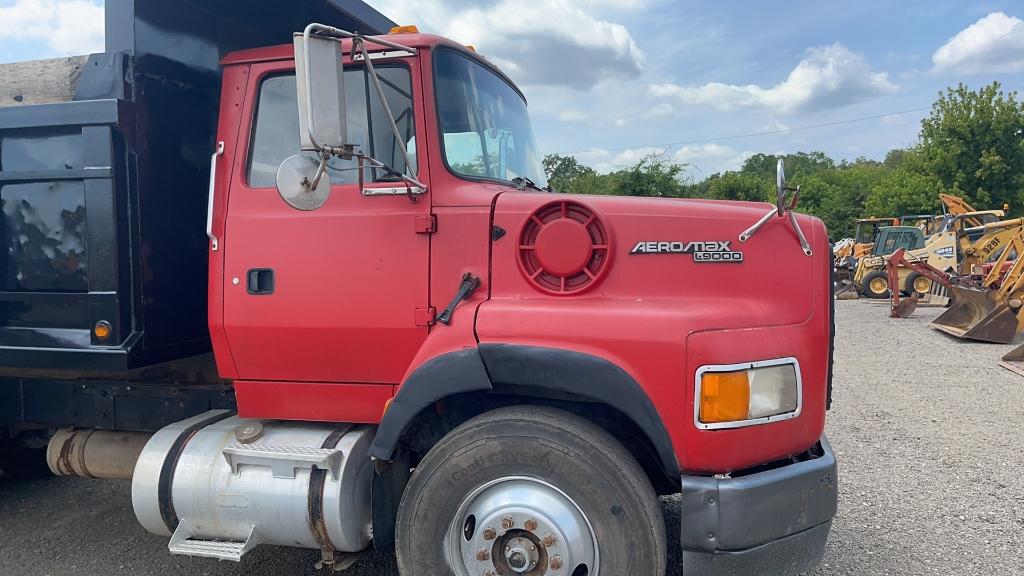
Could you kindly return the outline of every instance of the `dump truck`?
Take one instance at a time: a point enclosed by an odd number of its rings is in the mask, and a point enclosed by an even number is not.
[[[130,479],[134,516],[147,531],[168,538],[169,553],[241,562],[258,545],[314,549],[320,567],[341,571],[368,548],[395,552],[402,576],[468,574],[663,575],[671,546],[686,575],[751,573],[800,574],[820,562],[837,504],[837,461],[823,430],[832,395],[833,305],[829,240],[822,221],[794,212],[799,192],[787,186],[781,164],[776,204],[555,194],[548,191],[523,92],[497,66],[471,48],[394,23],[360,2],[251,3],[107,0],[107,52],[84,58],[61,102],[0,108],[0,180],[8,248],[0,342],[0,426],[6,442],[47,442],[47,464],[57,475]],[[658,494],[681,494],[682,528],[668,542]]]

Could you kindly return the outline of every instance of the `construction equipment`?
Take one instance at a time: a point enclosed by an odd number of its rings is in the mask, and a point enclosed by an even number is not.
[[[956,337],[998,343],[1010,343],[1018,330],[1017,314],[1024,303],[1024,257],[1024,229],[1018,226],[1013,235],[1005,245],[990,269],[978,282],[973,281],[974,276],[969,276],[966,282],[950,285],[953,296],[953,305],[931,323],[932,327]],[[1005,265],[1011,261],[1011,255],[1015,258],[1007,270]]]
[[[1024,224],[1024,219],[996,220],[1003,211],[981,211],[946,217],[942,230],[924,241],[924,247],[908,250],[905,255],[906,260],[926,263],[938,270],[959,275],[970,274],[975,266],[992,260]],[[859,260],[853,280],[858,294],[877,299],[888,298],[890,286],[884,256],[893,253],[897,248],[905,247],[906,240],[886,237],[877,242],[873,255]],[[929,294],[932,284],[930,280],[908,269],[902,269],[898,275],[900,289],[909,294],[916,294],[923,300]],[[982,225],[974,227],[963,227],[967,222],[982,221]],[[907,227],[896,230],[914,230],[919,234],[923,234],[918,228]]]
[[[879,229],[876,241],[872,247],[871,254],[859,259],[851,282],[845,283],[837,289],[837,299],[857,299],[861,294],[869,298],[882,299],[887,298],[890,284],[885,269],[885,256],[901,249],[920,252],[926,249],[925,239],[922,230],[912,226],[890,226]],[[924,290],[923,294],[929,286],[922,286]]]
[[[952,287],[952,283],[948,275],[924,262],[920,262],[909,260],[905,257],[906,251],[902,248],[886,257],[886,269],[889,285],[895,285],[899,283],[898,276],[901,269],[908,269],[919,278],[925,278],[931,284],[939,284],[948,288]],[[913,291],[907,299],[901,299],[901,290],[892,290],[891,295],[891,317],[907,318],[914,312],[920,300],[918,291]]]

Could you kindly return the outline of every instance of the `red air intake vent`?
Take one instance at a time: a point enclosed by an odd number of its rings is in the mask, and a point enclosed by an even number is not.
[[[556,201],[541,207],[532,214],[522,229],[518,240],[519,260],[522,271],[533,285],[544,292],[560,295],[568,295],[580,293],[596,285],[607,270],[611,251],[611,240],[601,220],[590,208],[573,201]]]

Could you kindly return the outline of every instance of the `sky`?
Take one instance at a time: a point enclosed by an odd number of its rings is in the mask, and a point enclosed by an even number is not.
[[[888,150],[915,143],[920,122],[941,90],[962,82],[975,89],[998,79],[1007,90],[1024,90],[1024,0],[926,0],[834,2],[792,0],[788,2],[680,0],[371,0],[370,4],[400,24],[408,24],[470,44],[509,74],[526,93],[541,151],[571,155],[605,173],[657,152],[687,165],[686,176],[696,182],[719,171],[735,169],[751,154],[821,150],[837,159],[883,158]],[[0,0],[0,62],[97,52],[103,49],[103,0]]]

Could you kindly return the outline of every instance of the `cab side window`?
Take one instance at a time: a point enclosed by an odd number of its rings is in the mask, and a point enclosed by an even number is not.
[[[395,138],[374,87],[362,68],[348,68],[345,72],[348,142],[355,144],[362,151],[400,172],[415,176],[417,172],[415,130],[410,72],[405,66],[376,66],[384,93],[399,130],[401,141]],[[293,74],[270,76],[261,82],[251,142],[248,169],[248,184],[254,188],[275,188],[277,170],[280,164],[291,155],[306,154],[316,158],[315,153],[299,151],[299,127],[295,78]],[[357,161],[332,158],[328,165],[332,184],[355,184],[358,180]],[[364,182],[396,181],[395,177],[387,175],[384,171],[366,168],[364,172]],[[399,145],[407,150],[413,165],[406,166]]]

